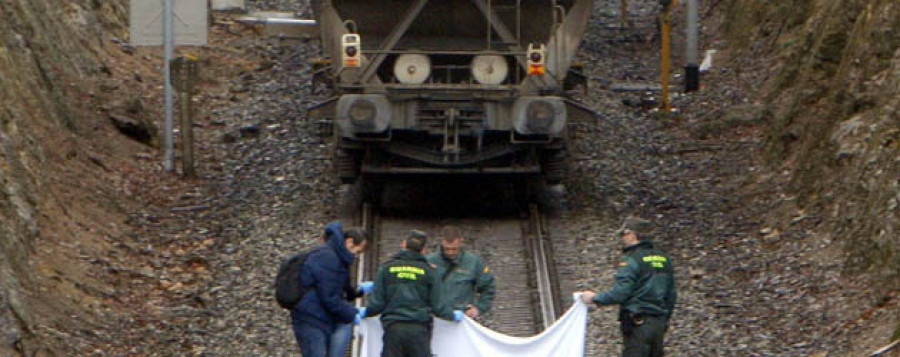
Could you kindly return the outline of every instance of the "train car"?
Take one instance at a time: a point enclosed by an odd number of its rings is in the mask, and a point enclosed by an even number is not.
[[[443,175],[467,174],[480,175],[542,176],[551,184],[564,179],[566,168],[567,124],[574,115],[591,115],[567,98],[567,84],[571,83],[572,62],[591,14],[593,0],[313,0],[313,8],[319,28],[325,61],[320,74],[326,77],[335,96],[309,109],[309,116],[331,119],[336,143],[334,162],[337,174],[344,183],[354,183],[361,177],[434,174]]]

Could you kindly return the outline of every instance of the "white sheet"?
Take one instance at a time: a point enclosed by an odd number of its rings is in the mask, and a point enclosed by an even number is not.
[[[468,318],[458,323],[438,319],[434,319],[434,331],[432,337],[432,355],[438,357],[584,357],[584,351],[587,316],[587,306],[582,303],[578,293],[574,297],[575,304],[548,329],[536,336],[528,337],[516,337],[505,335],[489,329]],[[363,338],[361,357],[376,357],[381,356],[383,330],[377,316],[361,321],[358,332]]]

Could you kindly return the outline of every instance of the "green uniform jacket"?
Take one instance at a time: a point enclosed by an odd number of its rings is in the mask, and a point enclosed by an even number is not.
[[[474,305],[482,314],[487,312],[490,308],[495,295],[494,277],[489,268],[485,266],[481,258],[476,254],[460,249],[455,259],[449,259],[441,251],[428,255],[428,263],[435,267],[441,288],[441,296],[439,304],[451,310],[460,310],[465,311],[469,304]]]
[[[405,250],[395,255],[390,261],[381,265],[375,279],[375,284],[373,293],[369,300],[366,310],[366,317],[381,315],[381,320],[385,328],[393,322],[430,322],[433,314],[443,319],[452,320],[453,316],[452,310],[438,308],[439,291],[434,270],[429,266],[424,256],[415,252]]]
[[[624,255],[620,258],[615,276],[615,284],[613,288],[594,297],[594,302],[600,305],[607,305],[620,304],[620,319],[626,313],[663,316],[667,319],[671,317],[677,298],[673,267],[671,261],[665,253],[660,250],[654,248],[650,241],[642,241],[637,244],[624,248]]]

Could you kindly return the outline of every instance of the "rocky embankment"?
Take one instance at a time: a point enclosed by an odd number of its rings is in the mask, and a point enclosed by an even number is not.
[[[92,350],[86,339],[102,320],[116,293],[115,288],[92,276],[90,258],[112,254],[112,245],[125,231],[122,206],[130,200],[120,198],[119,188],[122,176],[114,171],[128,166],[120,160],[143,146],[121,138],[107,118],[109,112],[121,109],[123,103],[112,100],[110,93],[117,91],[108,80],[115,75],[106,52],[117,48],[109,39],[122,37],[126,11],[121,1],[71,1],[63,3],[38,0],[12,0],[0,6],[0,144],[0,356],[68,354]]]
[[[721,11],[732,24],[722,33],[733,46],[734,58],[746,53],[755,53],[777,64],[760,70],[758,97],[763,105],[766,144],[762,156],[771,175],[762,180],[763,184],[782,188],[789,199],[765,216],[774,228],[794,225],[795,216],[804,216],[804,227],[823,247],[820,253],[840,264],[843,281],[855,281],[857,287],[847,289],[850,313],[839,319],[841,327],[832,327],[834,333],[848,333],[855,336],[853,346],[884,345],[900,337],[900,262],[898,255],[900,218],[900,119],[898,115],[900,74],[900,9],[894,1],[850,1],[827,4],[809,1],[792,5],[739,1]],[[839,306],[845,305],[828,298],[824,305]],[[803,214],[784,214],[795,210]]]

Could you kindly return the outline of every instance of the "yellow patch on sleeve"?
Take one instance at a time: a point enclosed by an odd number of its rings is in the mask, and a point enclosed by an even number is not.
[[[490,268],[486,266],[485,266],[483,270],[483,273],[488,273],[490,272]]]

